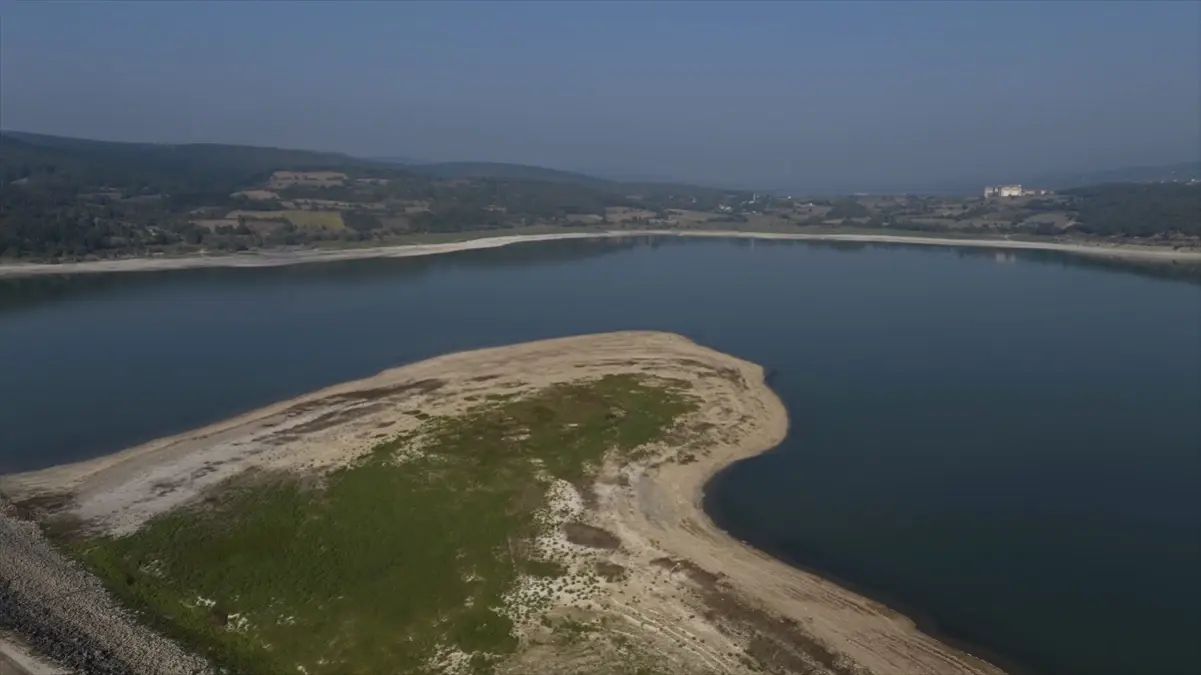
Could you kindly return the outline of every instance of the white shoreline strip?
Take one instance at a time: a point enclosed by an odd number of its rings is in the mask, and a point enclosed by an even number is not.
[[[530,242],[576,239],[596,239],[653,236],[695,237],[897,244],[1023,250],[1041,250],[1115,259],[1139,260],[1149,262],[1184,262],[1201,263],[1201,249],[1175,249],[1155,246],[1070,244],[999,239],[968,239],[872,234],[812,234],[734,231],[667,230],[580,232],[528,235],[505,235],[434,244],[417,244],[338,250],[318,249],[298,251],[265,251],[248,254],[123,259],[64,263],[0,263],[0,279],[58,274],[109,273],[224,267],[234,268],[283,266],[308,263],[434,255],[459,251],[490,248]]]

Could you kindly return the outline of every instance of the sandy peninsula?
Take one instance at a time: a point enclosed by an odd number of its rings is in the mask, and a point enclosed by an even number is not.
[[[558,384],[621,374],[685,381],[699,406],[678,424],[683,432],[635,462],[608,462],[597,472],[593,500],[561,494],[575,518],[610,534],[620,546],[580,549],[571,555],[625,569],[622,581],[604,584],[587,599],[561,593],[554,601],[566,608],[601,612],[625,645],[632,644],[662,657],[672,673],[758,673],[742,655],[757,651],[772,673],[995,675],[999,668],[923,634],[909,618],[817,576],[789,566],[732,538],[710,520],[701,507],[705,482],[724,466],[778,446],[789,427],[785,407],[764,381],[764,370],[758,365],[706,348],[678,335],[655,332],[620,332],[558,339],[446,355],[394,369],[260,409],[223,422],[90,461],[0,479],[0,488],[14,503],[55,503],[94,530],[118,534],[135,531],[155,515],[192,502],[219,482],[252,468],[319,473],[354,461],[387,436],[416,428],[420,422],[402,411],[417,409],[434,416],[459,414],[490,394],[518,395]],[[588,668],[611,657],[598,640],[590,653],[575,651],[569,668],[544,644],[520,651],[501,673],[605,672]],[[537,624],[519,630],[537,632]]]
[[[1201,248],[1175,248],[1124,244],[1075,244],[998,239],[949,238],[877,234],[819,234],[702,230],[624,230],[618,231],[574,232],[543,234],[488,236],[449,243],[404,245],[328,250],[321,249],[278,251],[267,250],[233,255],[192,255],[176,257],[152,257],[61,263],[0,263],[0,279],[46,275],[154,271],[223,267],[265,267],[378,258],[396,258],[431,255],[541,241],[642,236],[663,236],[875,243],[1016,250],[1043,250],[1095,257],[1147,262],[1175,263],[1201,263]]]

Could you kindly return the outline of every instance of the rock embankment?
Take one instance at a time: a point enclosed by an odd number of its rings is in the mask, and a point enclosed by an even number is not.
[[[0,632],[0,675],[73,675],[72,671],[51,663],[45,659],[35,656],[25,644],[7,632]]]
[[[18,635],[39,654],[69,669],[89,675],[198,675],[212,673],[203,660],[187,654],[176,644],[139,625],[127,612],[118,606],[94,577],[56,551],[34,524],[15,517],[9,505],[0,498],[0,627]]]

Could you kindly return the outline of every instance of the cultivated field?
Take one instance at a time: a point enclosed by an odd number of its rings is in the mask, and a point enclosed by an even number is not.
[[[280,189],[295,186],[302,186],[325,187],[343,185],[347,179],[347,175],[339,172],[325,171],[295,172],[291,171],[275,171],[268,182],[268,189]]]
[[[264,211],[234,211],[226,214],[226,219],[267,220],[288,221],[301,230],[340,230],[345,228],[341,213],[334,211],[317,211],[294,209],[292,210]]]

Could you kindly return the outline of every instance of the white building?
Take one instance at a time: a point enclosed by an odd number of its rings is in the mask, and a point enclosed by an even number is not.
[[[984,198],[1005,197],[1019,197],[1023,195],[1023,191],[1021,185],[1006,185],[986,186],[984,190]]]

